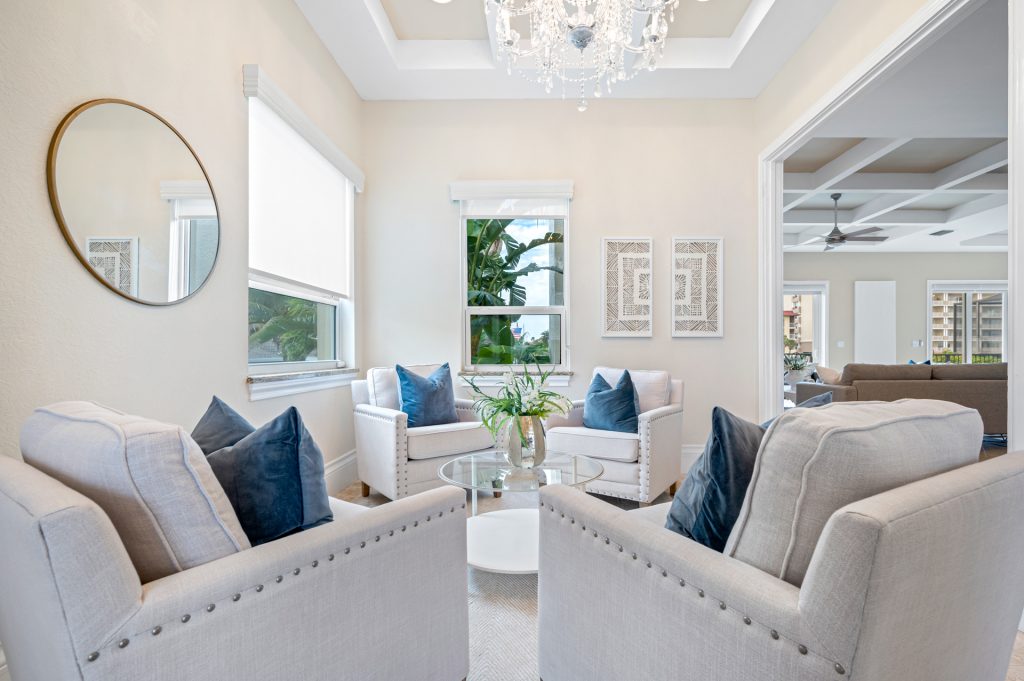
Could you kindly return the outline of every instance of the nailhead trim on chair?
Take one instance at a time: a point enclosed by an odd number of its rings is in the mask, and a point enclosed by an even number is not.
[[[804,644],[793,641],[786,636],[787,641],[794,644],[798,653],[802,655],[811,655],[831,664],[835,672],[839,675],[846,675],[846,669],[842,664],[809,649]],[[695,587],[684,578],[672,575],[673,579],[678,581],[679,587],[684,588],[689,587],[696,589],[698,597],[705,598],[706,594],[704,589]],[[757,625],[767,629],[772,640],[779,640],[783,638],[778,631],[759,623]],[[731,612],[737,612],[733,610],[730,611],[724,600],[719,600],[718,611]],[[749,627],[755,623],[749,615],[742,615],[742,622]],[[667,568],[660,567],[661,576],[667,578],[671,574]],[[654,564],[652,560],[643,560],[647,568],[652,568]],[[605,534],[603,543],[610,546],[611,542],[610,537]],[[616,542],[617,552],[623,553],[624,547]],[[630,552],[633,561],[638,561],[638,553]],[[552,513],[556,510],[550,503],[546,505]],[[600,534],[596,531],[592,531],[592,537],[597,538]],[[575,523],[575,519],[570,515],[570,526]],[[566,518],[565,514],[561,513],[561,519]],[[581,524],[582,530],[586,530],[586,526]],[[540,502],[541,508],[545,506],[544,502]]]
[[[188,623],[192,618],[192,613],[186,613],[180,617],[160,624],[152,625],[143,630],[109,643],[90,653],[85,656],[85,662],[94,662],[99,659],[102,651],[109,649],[126,649],[133,640],[145,636],[149,641],[158,636],[168,627],[177,622],[183,625]],[[206,613],[213,613],[219,604],[238,603],[246,592],[260,593],[265,590],[265,586],[261,583],[240,591],[235,591],[218,600],[199,608]],[[302,566],[294,568],[290,573],[294,576],[300,575],[303,567],[307,565],[312,568],[318,567],[321,563],[320,559],[315,559]],[[335,553],[330,553],[326,556],[328,563],[338,564]],[[277,584],[283,583],[285,579],[284,575],[276,575],[272,581]],[[351,555],[351,546],[347,546],[342,549],[341,553],[346,556]],[[454,506],[448,516],[457,520],[461,517],[454,513]],[[385,537],[381,535],[374,535],[374,544],[378,543]],[[367,540],[362,540],[359,544],[360,548],[373,548],[367,545]],[[446,511],[442,509],[436,514],[438,518],[444,517]],[[392,529],[387,532],[387,537],[394,537],[396,532]],[[414,521],[412,527],[419,527],[419,521]],[[404,532],[408,526],[404,525],[400,529]],[[428,522],[433,514],[427,516]],[[465,503],[460,507],[465,509]]]

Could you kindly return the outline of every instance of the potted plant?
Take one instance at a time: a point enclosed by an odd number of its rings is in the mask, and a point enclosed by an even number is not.
[[[495,395],[488,395],[479,388],[472,379],[467,380],[476,396],[475,406],[484,425],[497,441],[507,435],[507,459],[514,467],[529,468],[541,465],[545,456],[545,438],[542,420],[554,414],[567,414],[573,404],[568,398],[554,391],[546,389],[545,384],[553,371],[542,372],[538,365],[536,378],[525,371],[521,373],[506,372],[503,383]]]
[[[800,354],[784,354],[784,366],[786,370],[786,378],[789,383],[795,383],[804,380],[808,366],[808,362],[805,356]]]

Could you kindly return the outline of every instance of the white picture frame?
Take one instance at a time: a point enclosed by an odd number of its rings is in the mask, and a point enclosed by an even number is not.
[[[133,297],[138,297],[139,270],[138,266],[139,250],[137,237],[88,237],[86,241],[86,259],[92,268],[115,288]]]
[[[724,336],[724,238],[715,236],[673,236],[671,254],[672,261],[671,272],[671,329],[673,338],[711,338]]]
[[[646,237],[605,237],[602,241],[602,337],[630,337],[635,338],[652,337],[654,324],[653,305],[653,239]]]

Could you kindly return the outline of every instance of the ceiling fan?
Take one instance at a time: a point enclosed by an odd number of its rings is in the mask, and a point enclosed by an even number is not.
[[[832,232],[810,243],[826,243],[824,251],[829,251],[852,242],[882,242],[888,240],[887,236],[865,236],[880,231],[883,231],[877,227],[870,227],[847,234],[842,232],[838,226],[838,201],[842,197],[842,193],[835,193],[830,196],[834,203],[834,226]]]

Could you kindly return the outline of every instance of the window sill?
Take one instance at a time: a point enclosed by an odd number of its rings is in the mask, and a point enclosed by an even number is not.
[[[273,374],[251,375],[247,378],[250,402],[321,390],[331,389],[348,385],[357,377],[359,369],[351,368],[312,370]]]
[[[503,385],[506,369],[492,371],[462,371],[458,374],[463,386],[469,386],[467,378],[472,378],[475,384],[480,387],[497,387]],[[546,385],[550,387],[568,387],[571,379],[573,375],[572,371],[564,370],[562,371],[553,371],[549,378]],[[534,372],[530,375],[537,375]]]

